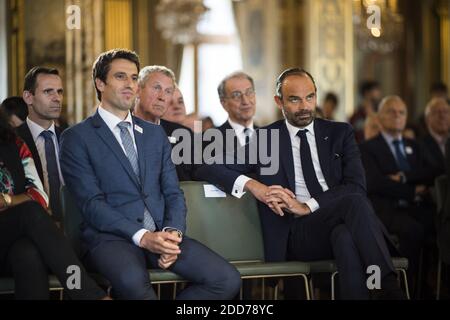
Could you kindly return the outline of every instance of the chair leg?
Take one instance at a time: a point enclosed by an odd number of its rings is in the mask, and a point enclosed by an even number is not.
[[[404,281],[406,295],[408,300],[412,299],[410,297],[409,287],[408,283],[407,274],[405,269],[398,269],[398,270],[401,274],[403,278],[403,283]]]
[[[173,300],[177,299],[176,298],[177,288],[177,283],[175,282],[173,286]]]
[[[243,300],[243,289],[242,284],[240,288],[239,300]]]
[[[274,300],[278,300],[278,288],[279,284],[277,283],[274,288]]]
[[[440,299],[441,281],[442,263],[442,261],[440,257],[439,257],[437,273],[437,279],[436,296],[436,300],[438,300]]]
[[[157,284],[157,296],[158,300],[161,300],[161,284]]]
[[[262,278],[262,300],[265,300],[265,278]]]
[[[310,276],[309,283],[310,291],[311,295],[311,299],[314,300],[315,300],[315,295],[313,281],[312,276]]]
[[[331,300],[335,300],[335,278],[338,273],[336,270],[331,276]]]
[[[304,282],[306,298],[307,300],[311,300],[311,294],[309,288],[309,283],[308,276],[304,274],[299,275],[303,278]]]

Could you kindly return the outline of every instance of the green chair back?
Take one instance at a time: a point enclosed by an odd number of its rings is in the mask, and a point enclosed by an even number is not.
[[[181,182],[181,187],[185,194],[186,204],[188,209],[187,216],[187,235],[201,242],[216,252],[229,261],[264,261],[263,241],[260,221],[255,198],[247,192],[241,199],[228,195],[224,198],[206,198],[203,186],[207,183],[201,182],[187,181],[189,182]]]

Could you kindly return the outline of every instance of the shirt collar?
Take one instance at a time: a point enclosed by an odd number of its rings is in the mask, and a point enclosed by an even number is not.
[[[28,117],[27,116],[26,121],[32,135],[34,141],[36,142],[36,141],[39,137],[43,131],[50,131],[56,136],[55,126],[54,121],[52,124],[48,129],[42,128],[40,125],[33,121]]]
[[[115,129],[119,123],[123,121],[128,122],[129,122],[132,128],[132,117],[130,112],[128,112],[128,114],[125,120],[123,120],[118,117],[105,109],[100,105],[98,108],[98,112],[100,116],[105,122],[112,132]]]
[[[301,128],[294,126],[287,121],[289,120],[285,120],[286,125],[290,136],[291,140],[295,138],[297,135],[298,131],[307,129],[306,130],[314,137],[315,136],[314,127],[314,121],[313,121],[308,125],[305,127]]]
[[[397,137],[395,137],[391,135],[384,131],[381,131],[381,133],[384,138],[388,144],[388,145],[392,145],[393,141],[396,140],[400,140],[400,141],[403,145],[403,137],[401,135]]]
[[[235,131],[235,132],[239,134],[243,132],[244,132],[245,129],[248,128],[252,131],[254,130],[253,120],[248,127],[246,127],[233,121],[229,118],[228,121],[230,125]]]
[[[443,136],[436,133],[430,128],[428,128],[430,134],[439,145],[441,145],[445,144],[448,137],[449,136]]]

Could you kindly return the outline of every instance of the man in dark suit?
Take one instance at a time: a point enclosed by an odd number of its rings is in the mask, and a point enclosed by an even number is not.
[[[228,114],[228,120],[216,128],[222,132],[223,137],[226,137],[227,130],[234,130],[230,136],[234,139],[226,139],[224,146],[227,151],[234,151],[238,148],[247,145],[252,137],[257,127],[254,126],[253,119],[256,109],[256,100],[254,82],[252,78],[244,72],[239,71],[230,74],[223,79],[218,86],[218,94],[222,105]]]
[[[166,133],[170,143],[174,147],[183,142],[183,139],[190,139],[189,143],[191,146],[191,155],[187,161],[183,161],[183,154],[180,155],[181,159],[176,164],[176,169],[178,177],[180,181],[186,181],[193,180],[192,175],[194,169],[193,156],[193,132],[188,128],[180,124],[162,119],[161,118],[167,110],[172,101],[175,90],[180,90],[176,88],[176,81],[174,73],[165,66],[147,66],[142,69],[139,74],[138,84],[139,86],[137,103],[134,110],[134,115],[139,118],[162,127]],[[182,134],[174,136],[174,131],[178,129]],[[172,154],[172,160],[179,160],[174,158],[178,155]]]
[[[61,148],[61,166],[68,189],[74,196],[84,218],[81,234],[84,255],[87,266],[106,277],[111,282],[115,297],[122,299],[156,299],[147,271],[148,267],[168,269],[188,279],[192,284],[178,295],[179,299],[228,299],[233,297],[240,288],[240,275],[232,265],[200,243],[184,235],[186,228],[186,208],[184,199],[171,158],[171,146],[162,128],[132,116],[130,111],[136,96],[138,85],[139,59],[135,53],[125,50],[111,50],[100,55],[93,66],[93,77],[100,104],[95,115],[69,129],[62,135]],[[162,90],[162,86],[155,86],[154,90]]]
[[[57,221],[61,221],[61,211],[59,197],[59,191],[64,182],[61,173],[58,154],[59,154],[59,139],[61,132],[60,128],[55,125],[55,121],[60,117],[63,97],[63,90],[62,81],[57,70],[43,67],[34,67],[25,75],[23,98],[28,106],[28,116],[25,122],[17,128],[18,135],[25,141],[31,152],[40,178],[43,183],[45,191],[49,197],[52,216]]]
[[[366,285],[366,268],[371,265],[379,266],[382,291],[377,293],[384,294],[384,298],[404,298],[397,284],[394,267],[383,235],[382,226],[365,195],[365,181],[363,169],[352,129],[348,124],[315,119],[316,87],[312,76],[303,69],[293,68],[283,72],[277,80],[277,93],[275,101],[285,118],[257,131],[256,139],[259,146],[266,146],[270,153],[271,163],[263,162],[259,151],[256,163],[220,165],[205,165],[198,169],[199,176],[223,188],[232,195],[239,197],[248,190],[257,198],[262,223],[266,261],[277,261],[294,260],[311,261],[336,258],[339,274],[341,299],[368,299],[370,294]],[[255,173],[257,179],[250,179],[242,174]]]
[[[421,141],[421,145],[424,156],[424,165],[432,170],[432,177],[433,181],[437,177],[445,173],[445,146],[448,139],[450,120],[450,109],[446,100],[442,98],[433,98],[427,105],[425,111],[425,119],[428,131]]]
[[[407,108],[403,101],[397,96],[387,96],[380,104],[378,117],[381,127],[381,134],[360,145],[364,167],[365,167],[368,187],[368,194],[377,213],[389,232],[398,238],[400,252],[410,260],[410,275],[414,275],[418,270],[420,252],[427,238],[433,239],[434,235],[433,220],[433,205],[429,199],[428,188],[434,181],[430,169],[423,166],[423,154],[419,144],[412,140],[403,137],[402,133],[406,125],[407,117]]]

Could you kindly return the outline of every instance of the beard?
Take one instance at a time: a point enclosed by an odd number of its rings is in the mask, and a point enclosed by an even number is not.
[[[284,109],[283,107],[283,114],[290,124],[296,127],[305,127],[312,123],[315,118],[315,111],[307,110],[302,110],[292,113],[288,112],[285,107]]]

